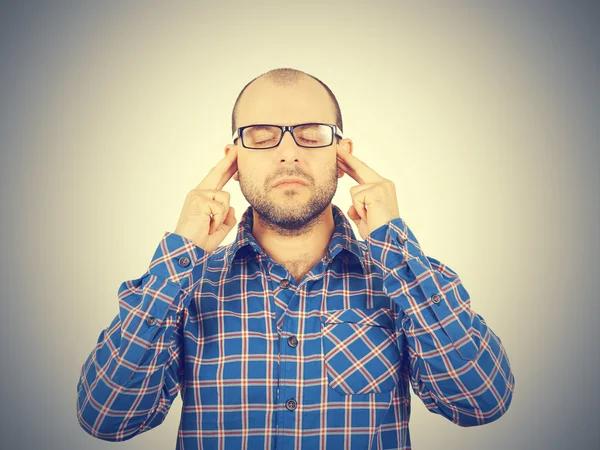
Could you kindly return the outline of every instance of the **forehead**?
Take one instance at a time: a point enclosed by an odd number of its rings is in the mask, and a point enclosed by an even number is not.
[[[239,101],[238,105],[236,121],[238,127],[259,123],[265,123],[281,125],[290,125],[308,122],[318,122],[335,124],[335,114],[332,102],[324,87],[311,78],[300,78],[297,83],[282,86],[262,78],[257,80],[247,87]]]

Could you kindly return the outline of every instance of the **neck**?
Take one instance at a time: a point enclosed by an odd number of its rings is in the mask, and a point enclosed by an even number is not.
[[[253,209],[253,221],[252,234],[263,250],[276,262],[283,264],[301,261],[311,266],[326,255],[335,227],[331,202],[324,211],[300,230],[292,230],[282,229],[272,225],[264,223]]]

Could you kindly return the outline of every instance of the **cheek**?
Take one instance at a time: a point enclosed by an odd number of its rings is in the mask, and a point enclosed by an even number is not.
[[[341,169],[338,162],[336,157],[333,158],[327,157],[314,162],[310,167],[310,171],[316,176],[322,177],[330,175],[333,172],[337,172],[338,169]]]
[[[263,171],[264,163],[261,168],[261,162],[252,161],[238,161],[238,177],[245,183],[256,185],[260,185],[264,178]]]

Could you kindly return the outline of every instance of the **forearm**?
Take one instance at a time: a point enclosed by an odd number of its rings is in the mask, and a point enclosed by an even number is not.
[[[491,422],[499,418],[507,411],[512,399],[514,387],[514,378],[506,352],[499,338],[485,323],[482,317],[473,312],[472,326],[468,329],[468,335],[475,342],[477,352],[473,360],[464,360],[456,349],[457,344],[449,338],[444,330],[433,325],[424,326],[410,315],[404,315],[401,325],[406,341],[406,351],[409,356],[409,372],[413,391],[419,396],[430,411],[442,415],[452,422],[462,426],[474,426]]]
[[[162,239],[148,271],[139,278],[123,282],[118,290],[119,313],[100,335],[96,345],[83,366],[78,385],[77,411],[80,424],[90,434],[101,439],[119,441],[128,439],[159,424],[163,421],[180,387],[180,370],[183,366],[179,350],[182,344],[182,312],[189,303],[196,274],[201,274],[204,266],[203,253],[191,248],[188,253],[180,238],[173,235]],[[184,267],[177,264],[183,253],[191,262]]]
[[[470,308],[470,297],[459,276],[452,269],[433,258],[424,255],[416,238],[401,218],[373,232],[368,241],[378,270],[384,279],[384,291],[402,310],[398,320],[399,340],[410,357],[409,368],[413,389],[432,412],[439,413],[455,423],[464,426],[478,425],[496,420],[508,409],[514,387],[514,376],[511,370],[508,358],[500,340],[480,316]]]

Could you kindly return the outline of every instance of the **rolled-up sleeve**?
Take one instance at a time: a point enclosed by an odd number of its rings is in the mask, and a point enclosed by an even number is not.
[[[123,282],[118,289],[119,312],[108,327],[101,332],[95,347],[82,367],[77,389],[77,415],[81,427],[92,436],[108,441],[121,441],[129,439],[162,423],[180,387],[181,370],[184,364],[181,358],[183,311],[189,304],[194,287],[202,278],[207,254],[190,240],[167,231],[156,249],[148,270],[141,277]]]
[[[491,422],[502,416],[507,410],[511,402],[514,389],[514,378],[506,352],[500,339],[486,323],[484,319],[471,308],[470,296],[457,273],[437,259],[425,255],[416,237],[402,218],[397,218],[375,230],[367,237],[366,243],[375,268],[383,278],[385,292],[402,311],[397,320],[398,342],[405,342],[407,347],[400,350],[409,356],[407,365],[413,391],[418,395],[430,411],[443,416],[459,426],[474,426]]]

